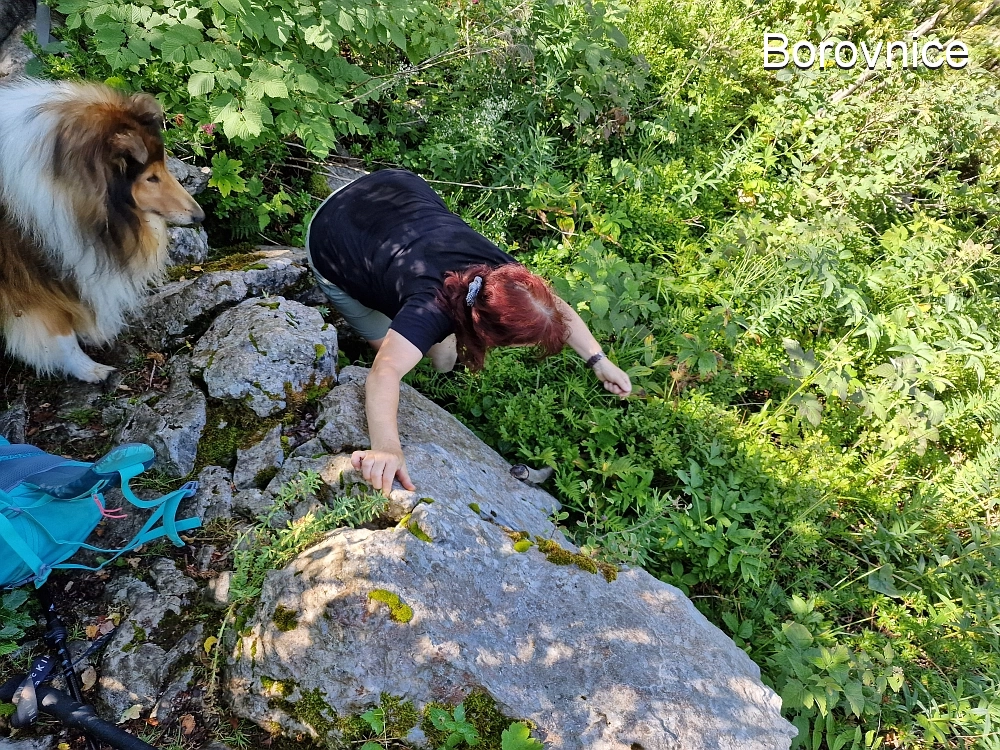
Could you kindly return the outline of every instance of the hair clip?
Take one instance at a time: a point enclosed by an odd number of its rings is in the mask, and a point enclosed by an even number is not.
[[[471,307],[474,304],[483,284],[483,279],[479,276],[475,276],[469,287],[468,292],[465,299],[467,306]]]

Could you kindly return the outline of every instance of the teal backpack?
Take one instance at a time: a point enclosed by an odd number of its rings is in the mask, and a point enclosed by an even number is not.
[[[31,445],[11,444],[0,436],[0,587],[18,586],[31,582],[40,587],[54,568],[97,570],[127,551],[165,536],[177,546],[185,544],[178,534],[201,526],[200,518],[175,519],[180,501],[194,494],[198,485],[190,481],[177,490],[154,500],[140,500],[131,489],[128,482],[152,465],[155,454],[149,446],[139,443],[119,445],[95,463],[80,462],[49,454]],[[116,486],[132,506],[152,512],[138,534],[121,549],[104,549],[85,544],[85,540],[103,519],[121,519],[126,517],[123,508],[107,509],[102,492]],[[65,563],[82,547],[108,557],[97,568]]]

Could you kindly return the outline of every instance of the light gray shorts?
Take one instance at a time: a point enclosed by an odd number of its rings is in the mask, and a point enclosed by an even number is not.
[[[308,264],[320,288],[338,311],[357,333],[367,341],[375,341],[385,337],[391,324],[391,319],[382,313],[364,305],[321,275],[313,263],[309,238],[311,227],[311,221],[306,238],[306,251]],[[348,185],[344,185],[331,193],[317,209],[317,213],[334,194]]]

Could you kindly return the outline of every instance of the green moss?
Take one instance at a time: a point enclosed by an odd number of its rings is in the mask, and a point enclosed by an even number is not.
[[[314,347],[316,355],[316,359],[319,360],[323,358],[327,353],[327,349],[325,345],[319,344],[315,344]]]
[[[272,617],[272,621],[279,631],[284,632],[288,632],[295,629],[298,624],[298,612],[287,608],[282,605],[278,605]]]
[[[387,605],[389,609],[391,618],[396,622],[407,623],[411,621],[413,616],[413,611],[411,607],[403,602],[398,595],[390,591],[383,589],[376,589],[368,593],[369,600],[380,602]]]
[[[416,520],[410,520],[406,527],[409,532],[422,541],[428,543],[432,543],[433,539],[425,532],[421,529]]]
[[[253,268],[266,269],[267,265],[262,265],[258,262],[265,256],[251,244],[230,248],[237,251],[218,256],[216,260],[202,264],[192,264],[169,267],[168,272],[168,278],[172,281],[176,281],[182,278],[191,278],[200,274],[221,271],[239,271],[252,270]]]
[[[412,702],[382,692],[378,706],[372,707],[383,710],[384,734],[390,737],[403,737],[421,722],[421,715],[415,708]],[[372,730],[371,725],[360,715],[342,718],[338,723],[342,743],[360,743],[370,739],[379,739]]]
[[[528,540],[520,540],[514,544],[514,551],[521,553],[525,552],[533,546],[532,542]]]
[[[285,698],[286,698],[294,691],[295,687],[294,681],[288,680],[280,681],[266,676],[262,676],[260,681],[265,692]]]
[[[246,405],[237,402],[212,400],[208,403],[206,425],[199,443],[195,474],[206,466],[213,465],[232,468],[235,462],[237,449],[246,449],[262,439],[266,433],[280,422],[274,418],[264,419],[258,416]]]
[[[324,199],[332,193],[327,181],[327,175],[321,170],[311,173],[309,184],[311,194],[315,197],[320,199]]]
[[[478,691],[470,694],[462,702],[465,708],[467,721],[474,726],[480,737],[480,742],[476,745],[477,750],[502,750],[502,732],[509,728],[517,720],[506,716],[498,709],[494,700],[486,692]],[[425,705],[421,728],[427,736],[428,747],[440,747],[447,739],[447,733],[434,728],[429,717],[430,713],[429,709],[433,707],[442,708],[452,712],[456,706],[437,703]],[[533,728],[532,722],[523,722],[529,726]]]
[[[334,747],[330,734],[337,729],[338,721],[337,713],[327,702],[322,692],[318,689],[301,691],[300,699],[294,702],[284,701],[279,706],[296,720],[312,728],[321,739],[327,742],[329,747]]]
[[[606,563],[597,561],[583,554],[571,552],[562,548],[552,540],[536,538],[537,548],[546,556],[546,560],[557,565],[574,565],[584,571],[595,574],[600,572],[609,583],[617,578],[617,568]],[[515,544],[515,549],[524,540],[520,539]]]

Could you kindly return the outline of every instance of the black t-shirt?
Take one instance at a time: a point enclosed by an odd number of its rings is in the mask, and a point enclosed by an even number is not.
[[[360,178],[331,197],[313,218],[309,236],[311,257],[319,273],[359,302],[392,318],[391,327],[424,353],[453,332],[453,322],[436,297],[446,273],[482,263],[494,267],[517,261],[466,224],[461,218],[449,211],[443,201],[421,177],[404,170],[382,170]]]

